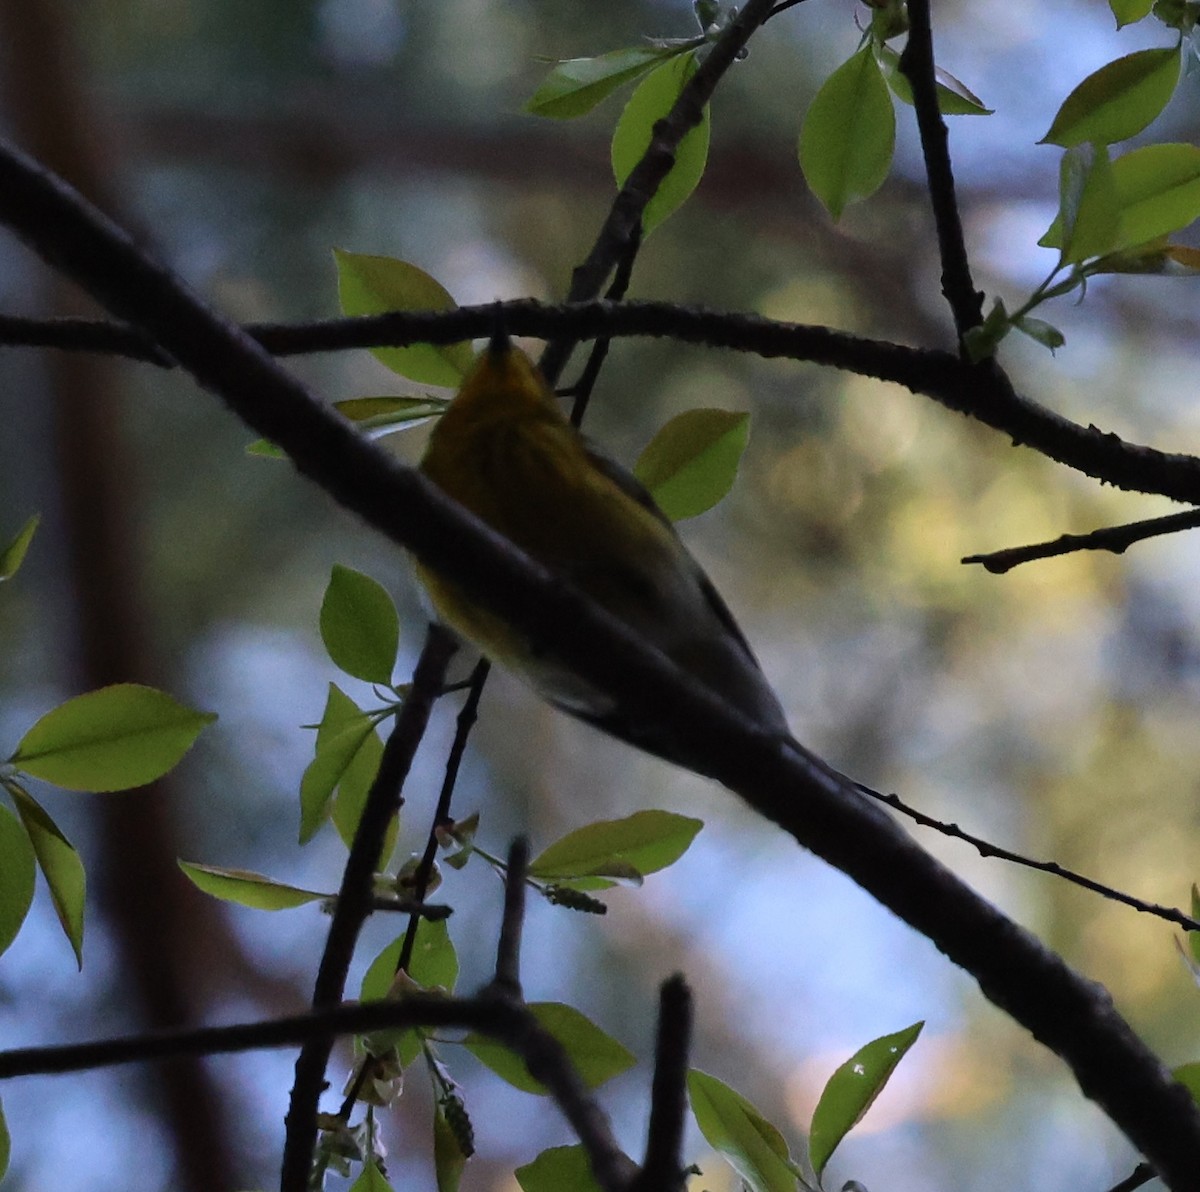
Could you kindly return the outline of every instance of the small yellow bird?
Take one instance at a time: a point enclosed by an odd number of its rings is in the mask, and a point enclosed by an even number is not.
[[[543,566],[563,577],[750,718],[771,731],[788,733],[782,710],[728,608],[645,488],[627,471],[595,450],[569,421],[534,363],[498,328],[434,429],[420,467],[432,482]],[[625,718],[613,702],[533,645],[509,624],[466,598],[456,586],[418,563],[417,571],[444,623],[477,646],[487,658],[516,674],[556,706],[648,751],[676,762],[687,759]]]

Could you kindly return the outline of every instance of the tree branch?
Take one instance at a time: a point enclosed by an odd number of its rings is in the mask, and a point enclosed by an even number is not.
[[[528,558],[451,501],[413,469],[403,467],[338,419],[240,330],[212,312],[169,272],[140,254],[120,230],[19,152],[0,143],[0,216],[42,255],[85,286],[116,315],[140,326],[256,431],[286,449],[300,471],[384,534],[403,545],[602,692],[679,743],[696,771],[720,780],[822,859],[839,868],[973,975],[986,995],[1066,1061],[1082,1088],[1122,1129],[1174,1192],[1200,1189],[1200,1110],[1115,1010],[1105,990],[1084,979],[915,844],[896,822],[801,745],[763,731],[616,620]]]

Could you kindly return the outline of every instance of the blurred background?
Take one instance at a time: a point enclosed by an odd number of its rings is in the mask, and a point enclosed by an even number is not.
[[[844,771],[1007,847],[1057,861],[1152,901],[1185,907],[1199,866],[1200,554],[1191,535],[1033,564],[1000,578],[960,564],[961,556],[1170,511],[1168,502],[1104,489],[904,390],[830,371],[662,342],[616,343],[589,414],[590,434],[628,463],[669,415],[698,404],[752,412],[751,444],[732,496],[682,530],[752,640],[800,738]],[[330,829],[299,850],[297,791],[330,679],[369,701],[322,656],[316,615],[332,563],[362,568],[396,593],[409,665],[425,629],[407,560],[279,463],[246,456],[250,433],[188,380],[139,364],[11,349],[0,356],[0,540],[40,509],[45,518],[22,573],[0,593],[0,752],[55,702],[108,681],[149,681],[221,716],[166,785],[103,798],[37,790],[89,864],[86,964],[79,975],[44,891],[0,969],[0,1041],[10,1047],[289,1012],[306,1004],[328,921],[313,907],[272,915],[215,905],[188,886],[173,858],[255,869],[312,889],[335,889],[345,853]],[[463,302],[562,295],[614,196],[606,143],[626,92],[568,125],[520,114],[551,59],[589,55],[695,29],[686,0],[444,0],[437,4],[387,0],[0,0],[4,129],[138,234],[221,309],[242,320],[301,320],[337,314],[332,248],[397,256],[421,265]],[[696,1063],[750,1096],[799,1148],[818,1090],[837,1066],[868,1039],[925,1019],[925,1033],[828,1174],[888,1190],[1107,1189],[1136,1158],[1054,1059],[999,1013],[926,942],[715,786],[602,738],[493,677],[455,806],[483,813],[480,842],[496,853],[520,829],[539,847],[588,821],[657,806],[703,817],[707,825],[683,860],[639,889],[613,892],[605,919],[532,905],[524,963],[528,997],[573,1002],[642,1058],[602,1095],[629,1150],[642,1147],[657,982],[681,969],[696,989]],[[853,8],[813,1],[773,20],[716,96],[709,172],[691,201],[647,240],[629,293],[818,323],[923,346],[952,346],[910,111],[900,108],[896,171],[880,193],[833,226],[807,193],[794,156],[801,115],[821,81],[858,45]],[[292,1052],[8,1083],[0,1091],[14,1143],[6,1190],[270,1188],[277,1179]],[[1109,59],[1171,38],[1150,22],[1116,33],[1106,4],[939,3],[936,52],[997,114],[952,120],[951,144],[977,283],[1015,307],[1054,264],[1035,244],[1055,210],[1059,151],[1036,144],[1070,88]],[[1196,281],[1117,278],[1044,311],[1068,336],[1056,357],[1014,335],[1001,352],[1020,390],[1070,418],[1173,451],[1198,451]],[[924,844],[1113,995],[1120,1009],[1170,1065],[1200,1059],[1200,999],[1166,925],[1052,879],[1021,872],[926,833]],[[512,1169],[571,1136],[557,1116],[448,1047],[478,1135],[464,1188],[513,1189]],[[500,911],[500,883],[475,863],[443,886],[468,990],[487,976]],[[0,310],[21,315],[93,311],[8,237],[0,239]],[[394,1186],[431,1187],[430,1095],[417,1070],[387,1124]],[[398,857],[422,847],[457,709],[444,700],[411,778]],[[406,390],[365,352],[288,362],[329,399]],[[1199,124],[1194,73],[1150,132],[1156,140],[1195,140]],[[695,1132],[688,1150],[715,1191],[733,1182]],[[372,922],[350,985],[398,926]],[[388,440],[413,461],[425,430]],[[329,1073],[336,1094],[349,1063],[342,1052]]]

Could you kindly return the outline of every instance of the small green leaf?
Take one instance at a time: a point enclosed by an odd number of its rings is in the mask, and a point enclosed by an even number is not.
[[[0,954],[7,950],[24,922],[33,898],[36,869],[35,853],[27,831],[17,818],[5,806],[0,806]]]
[[[146,785],[175,767],[204,727],[216,719],[215,714],[196,712],[154,688],[125,682],[72,698],[44,715],[24,736],[10,761],[22,771],[64,788],[94,792],[111,791]]]
[[[1029,316],[1021,316],[1014,319],[1012,325],[1017,329],[1051,351],[1052,353],[1065,344],[1065,337],[1060,330],[1049,323],[1043,320]]]
[[[615,883],[606,878],[622,865],[640,875],[656,872],[673,863],[687,850],[704,821],[659,810],[646,810],[618,820],[596,822],[574,831],[549,846],[531,862],[528,872],[531,877],[575,889],[588,890],[605,889]]]
[[[179,860],[178,865],[187,877],[202,891],[216,898],[259,910],[276,911],[291,909],[317,900],[330,898],[329,894],[283,884],[256,872],[234,868],[226,868]]]
[[[0,550],[0,582],[10,579],[15,575],[22,563],[34,534],[40,522],[40,514],[35,514],[27,520],[12,540]]]
[[[468,1155],[463,1152],[458,1135],[447,1120],[442,1105],[438,1103],[434,1112],[434,1157],[437,1192],[458,1192]]]
[[[809,187],[837,222],[847,204],[871,196],[888,176],[894,151],[895,115],[887,84],[869,44],[852,56],[827,79],[817,93],[805,118],[799,142],[799,161]]]
[[[544,1029],[561,1044],[586,1087],[592,1090],[631,1067],[637,1061],[632,1053],[571,1006],[560,1003],[531,1003],[528,1007]],[[472,1032],[462,1044],[486,1066],[507,1082],[522,1091],[544,1096],[549,1091],[530,1074],[523,1060],[504,1045]]]
[[[408,429],[443,413],[449,404],[449,400],[427,394],[421,397],[405,396],[367,396],[340,400],[333,403],[335,409],[370,437],[377,438],[401,429]]]
[[[357,789],[361,784],[361,773],[373,765],[377,767],[382,748],[371,719],[332,682],[327,692],[327,700],[317,734],[314,760],[306,770],[301,782],[301,811],[300,844],[307,843],[326,818],[329,804],[334,792],[350,772],[350,784]]]
[[[34,850],[38,864],[47,883],[58,920],[75,954],[78,967],[82,970],[82,949],[84,929],[85,871],[80,856],[45,810],[19,785],[10,782],[8,788]]]
[[[541,1152],[534,1161],[516,1169],[514,1175],[522,1192],[601,1192],[600,1186],[593,1175],[587,1155],[581,1145],[554,1147]]]
[[[1175,1080],[1186,1087],[1196,1103],[1200,1106],[1200,1062],[1192,1062],[1175,1068],[1171,1074]]]
[[[350,316],[379,314],[395,311],[456,309],[456,304],[448,292],[431,276],[412,264],[386,257],[335,250],[340,300],[343,313]],[[446,345],[414,344],[408,347],[372,349],[372,354],[391,370],[420,383],[451,387],[457,386],[472,364],[473,354],[469,340]]]
[[[1187,934],[1189,950],[1194,961],[1200,964],[1200,932],[1190,930]],[[1191,890],[1191,918],[1200,921],[1200,888],[1194,883]]]
[[[612,51],[596,57],[562,60],[556,64],[524,106],[525,112],[546,117],[569,119],[586,114],[616,89],[640,77],[661,62],[684,51],[685,47],[660,48],[646,45]]]
[[[1141,20],[1150,14],[1154,0],[1109,0],[1110,7],[1115,17],[1118,29]]]
[[[445,922],[422,919],[418,924],[417,935],[407,972],[412,983],[421,989],[454,991],[459,971],[459,962]],[[363,978],[360,989],[360,1000],[364,1002],[383,1000],[392,992],[405,935],[401,935],[385,948],[372,962]],[[420,1030],[406,1028],[401,1030],[373,1032],[370,1037],[373,1049],[396,1046],[402,1067],[408,1067],[421,1052],[422,1036]]]
[[[977,363],[994,355],[1000,343],[1012,328],[1004,303],[1001,299],[996,299],[982,323],[967,330],[962,339],[969,359],[973,363]]]
[[[694,53],[675,58],[657,68],[638,86],[625,107],[614,131],[611,149],[612,168],[618,187],[622,187],[651,144],[654,125],[668,115],[683,89],[697,69]],[[710,135],[710,110],[706,106],[700,123],[685,134],[676,149],[674,164],[643,212],[642,229],[647,235],[682,204],[694,190],[703,175],[707,160]]]
[[[799,1170],[790,1156],[787,1144],[781,1133],[746,1099],[718,1079],[693,1068],[688,1075],[688,1091],[693,1113],[702,1133],[709,1144],[726,1159],[752,1192],[795,1192]]]
[[[860,1121],[885,1085],[900,1061],[916,1040],[924,1024],[919,1022],[904,1030],[878,1038],[867,1044],[836,1070],[824,1088],[813,1116],[809,1145],[809,1158],[819,1180],[829,1159],[845,1135]]]
[[[1182,58],[1177,47],[1136,51],[1109,63],[1083,80],[1064,101],[1042,141],[1066,148],[1090,142],[1107,145],[1130,138],[1146,127],[1159,115],[1170,99],[1178,81]]]
[[[382,761],[383,745],[375,731],[368,733],[342,773],[332,811],[333,823],[347,848],[351,848],[369,794]],[[392,817],[382,843],[378,867],[382,867],[390,856],[398,833],[398,815]]]
[[[937,67],[936,89],[939,109],[943,116],[960,115],[991,115],[994,110],[986,107],[980,99],[958,79]],[[877,45],[878,59],[889,87],[894,95],[909,106],[914,105],[911,84],[908,79],[899,69],[900,54],[887,45]]]
[[[392,1187],[381,1171],[374,1160],[370,1160],[364,1166],[361,1172],[350,1188],[350,1192],[393,1192]]]
[[[1068,150],[1063,157],[1060,182],[1060,209],[1064,234],[1061,250],[1063,262],[1078,263],[1102,255],[1115,246],[1118,234],[1119,204],[1113,169],[1104,145],[1085,144]]]
[[[385,685],[389,683],[395,666],[399,635],[399,618],[391,597],[381,584],[358,570],[335,564],[321,605],[319,623],[322,640],[331,659],[341,670],[363,681]]]
[[[667,517],[676,521],[699,515],[718,503],[732,488],[749,436],[749,417],[748,413],[715,409],[693,409],[674,417],[661,428],[642,453],[634,467],[635,476],[644,484]]]

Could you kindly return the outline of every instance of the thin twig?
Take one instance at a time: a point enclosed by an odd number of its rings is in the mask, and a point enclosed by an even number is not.
[[[519,835],[512,843],[508,854],[504,888],[505,892],[503,918],[498,942],[495,974],[486,991],[491,995],[513,1000],[520,1000],[522,996],[520,976],[520,952],[525,913],[525,898],[529,851],[528,838]]]
[[[436,699],[441,693],[447,666],[456,646],[446,630],[433,626],[430,630],[408,694],[385,745],[378,773],[371,785],[349,853],[325,947],[317,973],[312,1003],[314,1010],[328,1009],[343,1000],[345,982],[361,926],[369,914],[373,893],[373,880],[387,826],[400,805],[400,792]],[[333,1043],[332,1036],[308,1039],[298,1058],[286,1124],[281,1187],[284,1192],[305,1192],[317,1131],[317,1108]]]
[[[999,859],[1027,868],[1055,876],[1136,910],[1172,923],[1190,932],[1200,932],[1200,922],[1180,910],[1146,902],[1122,891],[1105,885],[1053,862],[1039,861],[1001,847],[965,831],[959,825],[938,820],[905,803],[895,794],[884,794],[856,782],[859,790],[868,796],[891,807],[920,825],[934,830],[945,836],[963,841],[976,849],[982,857]]]
[[[1109,1190],[1109,1192],[1131,1192],[1149,1182],[1156,1177],[1155,1171],[1149,1164],[1139,1163],[1128,1177],[1120,1181]]]
[[[1081,551],[1105,551],[1120,555],[1131,545],[1150,538],[1200,527],[1200,508],[1179,513],[1103,528],[1082,535],[1064,534],[1054,540],[963,557],[962,564],[979,564],[992,574],[1004,574],[1017,566],[1032,561],[1060,556]]]

